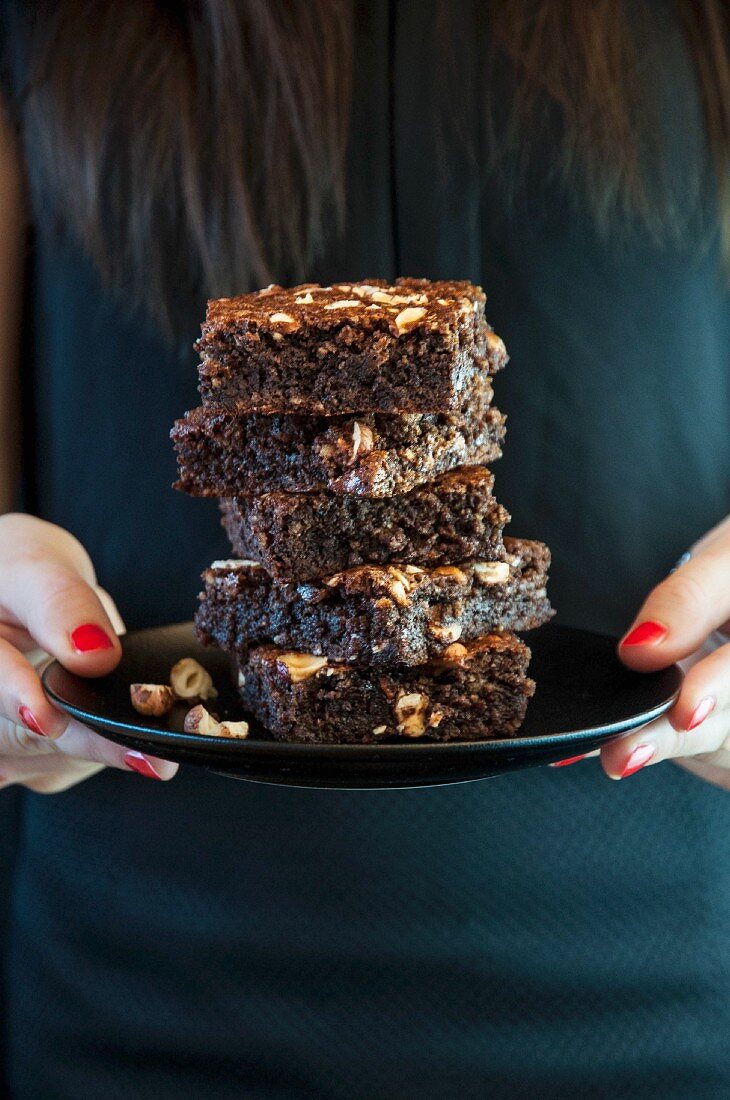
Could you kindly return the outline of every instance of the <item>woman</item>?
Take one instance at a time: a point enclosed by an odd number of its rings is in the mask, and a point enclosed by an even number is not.
[[[672,714],[575,768],[530,770],[492,783],[402,792],[323,792],[250,786],[125,752],[52,709],[23,651],[41,647],[83,675],[106,673],[119,658],[120,612],[129,628],[190,617],[201,568],[227,552],[214,507],[173,494],[168,427],[196,397],[190,345],[207,296],[290,279],[407,274],[473,278],[489,291],[488,312],[513,354],[497,398],[510,415],[510,442],[497,481],[518,532],[546,539],[554,551],[552,594],[563,621],[625,635],[620,656],[639,670],[691,656],[730,614],[730,487],[730,313],[721,250],[729,251],[730,88],[727,7],[721,3],[443,3],[432,0],[106,5],[7,6],[2,18],[7,56],[1,166],[2,496],[9,510],[19,466],[25,512],[0,519],[2,776],[24,794],[7,942],[8,1076],[15,1097],[559,1096],[716,1097],[730,1092],[728,973],[728,649],[717,650],[694,665]],[[8,395],[17,390],[23,415],[20,440]],[[693,544],[693,557],[670,575],[671,565]]]

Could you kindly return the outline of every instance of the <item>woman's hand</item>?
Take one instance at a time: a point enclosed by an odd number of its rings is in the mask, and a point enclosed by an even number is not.
[[[601,749],[601,763],[611,778],[626,778],[645,766],[673,758],[699,776],[730,790],[730,643],[714,648],[710,637],[714,631],[727,626],[730,615],[730,516],[693,547],[691,558],[672,573],[651,592],[619,647],[619,656],[629,667],[646,673],[687,658],[692,660],[675,707],[665,716]]]
[[[107,674],[117,665],[121,652],[116,632],[123,632],[123,625],[111,598],[96,585],[95,573],[87,552],[73,536],[56,526],[26,515],[12,514],[0,516],[0,787],[18,783],[38,792],[59,792],[108,766],[166,780],[177,772],[177,765],[138,753],[109,742],[53,707],[43,692],[38,675],[26,655],[39,648],[54,656],[75,674],[92,677]]]

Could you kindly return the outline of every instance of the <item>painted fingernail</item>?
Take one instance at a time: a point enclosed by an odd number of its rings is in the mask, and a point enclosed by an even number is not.
[[[621,779],[627,778],[637,772],[652,760],[656,752],[656,746],[648,744],[642,744],[635,748],[628,759],[620,775]]]
[[[47,736],[45,732],[42,728],[30,709],[24,705],[20,705],[18,709],[18,714],[24,726],[33,732],[41,736]]]
[[[558,768],[570,765],[585,759],[588,754],[582,754],[574,756],[553,763],[551,766]]]
[[[135,751],[128,751],[124,756],[124,763],[132,770],[146,777],[161,780],[162,776],[158,773],[148,758],[142,753]]]
[[[621,642],[621,646],[649,645],[653,645],[659,642],[668,634],[668,628],[661,623],[649,620],[641,623],[631,631]]]
[[[689,731],[694,729],[702,723],[710,714],[715,709],[716,703],[716,699],[711,696],[707,696],[700,701],[694,710],[687,725],[686,729]]]
[[[113,642],[102,628],[95,624],[83,624],[75,629],[70,636],[73,647],[80,653],[113,648]]]

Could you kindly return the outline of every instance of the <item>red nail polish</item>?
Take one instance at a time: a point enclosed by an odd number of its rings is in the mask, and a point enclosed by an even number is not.
[[[101,627],[95,624],[83,624],[75,629],[70,636],[72,644],[76,651],[81,653],[112,648],[113,642]]]
[[[37,734],[43,736],[47,736],[30,709],[24,705],[20,705],[18,709],[18,713],[21,720],[25,727]]]
[[[552,766],[557,768],[567,766],[585,759],[588,754],[582,754],[573,756],[554,763]]]
[[[161,780],[162,778],[151,763],[144,754],[134,751],[130,751],[124,754],[124,763],[131,769],[141,775],[150,778]]]
[[[686,727],[687,731],[693,730],[705,720],[715,708],[716,704],[716,699],[711,696],[707,696],[700,701],[694,710]]]
[[[649,620],[641,623],[630,632],[621,642],[621,646],[648,645],[654,645],[661,641],[668,633],[667,627],[658,622]]]
[[[636,747],[631,754],[626,763],[620,775],[621,779],[626,778],[634,774],[650,762],[656,752],[656,747],[649,744],[644,744]]]

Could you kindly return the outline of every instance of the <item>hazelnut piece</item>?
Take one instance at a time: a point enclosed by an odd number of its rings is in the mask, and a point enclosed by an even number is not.
[[[188,700],[192,699],[205,700],[217,697],[218,693],[214,686],[210,674],[194,658],[183,658],[174,665],[170,673],[170,682],[176,698]]]
[[[401,335],[409,331],[418,324],[426,314],[426,309],[423,307],[407,307],[398,314],[395,319],[395,323],[398,330],[398,334]]]
[[[206,709],[202,704],[198,704],[189,710],[185,717],[183,728],[186,733],[190,733],[215,736],[219,735],[219,724]]]
[[[294,652],[287,652],[279,655],[277,659],[278,664],[283,665],[292,683],[302,682],[314,676],[327,666],[327,658],[310,654]]]
[[[460,637],[462,633],[462,626],[459,622],[446,625],[446,624],[433,623],[428,626],[429,633],[436,639],[443,643],[455,643]]]
[[[174,696],[170,687],[166,685],[134,683],[130,685],[130,696],[133,708],[139,713],[148,716],[161,717],[171,709],[174,703]]]
[[[468,579],[466,574],[462,570],[455,566],[439,566],[434,571],[434,575],[445,576],[450,578],[462,585],[466,584]]]
[[[351,462],[355,462],[360,455],[368,454],[373,448],[373,433],[370,427],[355,420],[353,427],[353,447],[352,451]]]
[[[223,722],[218,725],[217,735],[237,739],[244,739],[248,737],[249,731],[249,724],[245,721],[240,721],[236,722]]]
[[[423,735],[426,727],[425,715],[429,702],[428,696],[422,693],[408,693],[400,696],[396,701],[394,707],[398,731],[409,737],[419,737]]]
[[[510,568],[508,563],[504,561],[498,561],[496,562],[476,562],[473,566],[474,573],[482,584],[502,584],[508,581],[510,573]]]

